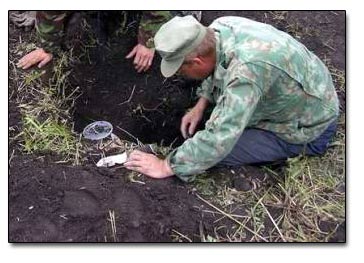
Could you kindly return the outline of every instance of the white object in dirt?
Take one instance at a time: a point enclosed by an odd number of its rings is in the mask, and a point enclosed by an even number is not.
[[[99,167],[109,167],[113,166],[117,164],[122,164],[126,162],[127,158],[127,154],[125,151],[124,153],[116,155],[110,156],[103,158],[102,158],[97,162],[96,166]]]
[[[112,124],[106,121],[96,121],[86,126],[83,131],[83,136],[88,139],[93,140],[100,140],[105,138],[112,134],[113,128]]]

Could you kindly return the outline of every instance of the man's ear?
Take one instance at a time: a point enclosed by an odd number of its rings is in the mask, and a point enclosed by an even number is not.
[[[202,57],[198,56],[196,57],[191,60],[193,64],[200,66],[200,65],[204,64],[204,59]]]

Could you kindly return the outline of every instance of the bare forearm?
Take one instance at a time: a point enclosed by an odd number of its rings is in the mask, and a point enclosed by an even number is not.
[[[200,97],[200,98],[194,107],[195,108],[198,110],[203,112],[207,107],[209,104],[209,100],[203,97]]]

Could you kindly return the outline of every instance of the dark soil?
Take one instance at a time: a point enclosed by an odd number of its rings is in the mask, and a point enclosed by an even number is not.
[[[176,140],[182,143],[179,128],[180,120],[188,107],[191,106],[191,91],[181,85],[173,84],[181,81],[177,79],[164,81],[157,66],[159,62],[157,58],[153,68],[145,74],[138,74],[134,69],[132,63],[123,59],[133,45],[118,42],[116,45],[123,47],[128,46],[125,50],[116,54],[111,58],[104,61],[92,63],[92,65],[81,65],[75,71],[75,85],[82,87],[83,94],[77,102],[75,109],[75,129],[80,131],[90,122],[96,120],[106,120],[112,123],[114,127],[114,133],[123,139],[134,140],[129,135],[116,127],[120,127],[133,135],[144,143],[152,143],[164,141],[166,146]],[[104,52],[105,56],[113,55],[105,49],[100,52]],[[94,74],[99,70],[103,74]]]
[[[219,217],[203,211],[207,206],[195,196],[195,192],[191,186],[180,181],[176,178],[163,180],[153,180],[143,176],[139,178],[141,182],[133,182],[128,178],[129,172],[123,169],[98,169],[90,162],[78,167],[54,162],[52,155],[26,155],[20,151],[18,146],[12,140],[9,145],[9,154],[13,153],[9,161],[9,242],[170,242],[176,239],[176,231],[195,241],[200,241],[208,235],[215,236],[214,231],[220,227],[221,235],[237,226],[227,219],[216,221]],[[180,120],[186,110],[194,104],[194,89],[197,83],[174,78],[166,80],[161,76],[159,69],[159,56],[156,57],[152,69],[146,73],[136,74],[131,62],[123,59],[135,43],[135,33],[132,29],[125,37],[110,36],[98,46],[89,50],[89,57],[74,65],[71,82],[74,87],[79,86],[82,92],[76,103],[74,111],[75,130],[79,132],[89,123],[94,120],[106,120],[113,124],[115,133],[122,139],[135,140],[117,127],[122,128],[145,143],[161,143],[167,146],[172,143],[175,147],[183,142],[179,130]],[[272,24],[287,32],[287,24],[299,22],[302,29],[309,28],[320,31],[312,35],[301,34],[301,41],[322,58],[329,57],[333,65],[340,70],[345,70],[345,12],[289,12],[286,20],[276,20],[270,12],[256,11],[205,11],[201,22],[207,25],[218,17],[228,15],[237,15]],[[21,128],[21,118],[14,99],[12,95],[9,99],[9,137],[14,136]],[[241,181],[232,175],[230,186],[242,191],[250,190],[251,181]],[[25,37],[30,33],[17,29],[10,23],[9,48],[15,44],[10,39],[17,39],[18,35]],[[109,212],[115,212],[116,237],[112,232]],[[339,228],[338,237],[332,241],[344,241],[345,228]],[[345,94],[339,93],[340,99],[345,110]],[[9,97],[12,93],[14,83],[10,82]],[[251,168],[250,172],[259,174],[258,168]],[[324,45],[330,39],[329,48]],[[179,236],[179,240],[186,241],[183,237]]]
[[[180,121],[187,108],[193,106],[193,88],[197,84],[192,81],[188,81],[176,78],[164,79],[159,71],[160,57],[156,55],[152,68],[145,73],[137,73],[131,61],[124,58],[136,44],[136,27],[133,27],[120,37],[110,33],[106,39],[98,46],[89,50],[90,56],[90,61],[76,65],[72,79],[73,85],[81,87],[83,93],[75,105],[75,129],[80,132],[87,123],[96,120],[106,120],[113,124],[115,133],[122,139],[135,140],[117,127],[120,127],[130,133],[144,143],[162,143],[167,146],[173,142],[179,144],[183,142],[179,129]],[[108,32],[113,32],[118,26],[109,22],[106,26]],[[95,32],[95,38],[100,37],[100,32]],[[117,13],[112,14],[111,20]]]
[[[11,205],[9,210],[10,226],[10,242],[17,242],[112,242],[116,241],[125,242],[167,242],[172,240],[173,229],[196,241],[200,241],[199,230],[201,224],[205,230],[211,233],[214,219],[211,215],[200,213],[203,206],[181,181],[175,179],[161,180],[152,180],[144,178],[145,184],[132,183],[120,172],[111,172],[106,169],[96,169],[92,166],[78,167],[55,165],[50,165],[42,160],[29,157],[15,157],[12,163],[12,167],[17,167],[17,173],[11,176],[9,181]],[[109,217],[109,211],[113,211],[115,215],[116,233],[114,238]],[[220,223],[226,225],[226,220]]]

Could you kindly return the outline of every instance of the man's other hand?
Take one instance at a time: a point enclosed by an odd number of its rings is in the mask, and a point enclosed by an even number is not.
[[[150,49],[141,44],[137,44],[133,49],[125,58],[129,59],[135,56],[133,63],[138,73],[147,71],[151,66],[153,61],[155,51],[154,49]]]
[[[44,51],[44,50],[40,48],[41,49],[37,49],[29,53],[20,59],[18,63],[17,62],[17,67],[24,69],[27,69],[36,64],[38,64],[38,68],[41,68],[51,61],[53,57],[53,55]]]
[[[195,132],[197,126],[200,122],[202,120],[203,114],[203,110],[197,107],[193,107],[192,110],[185,114],[183,118],[182,118],[180,130],[184,139],[186,139],[192,136]]]

